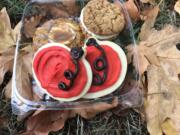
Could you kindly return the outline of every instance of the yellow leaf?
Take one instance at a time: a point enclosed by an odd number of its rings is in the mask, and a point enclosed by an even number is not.
[[[175,127],[171,119],[167,118],[169,119],[167,119],[163,122],[162,127],[163,133],[165,133],[165,135],[178,135],[178,134],[175,128],[173,127]]]
[[[163,89],[164,82],[162,82],[163,77],[163,73],[162,69],[156,66],[155,66],[152,65],[148,67],[148,92],[147,103],[145,107],[146,111],[147,125],[148,131],[149,131],[151,135],[162,135],[161,125],[166,118],[171,114],[171,111],[174,105],[174,99],[172,98],[172,94],[170,90],[168,89]]]
[[[180,0],[178,0],[175,5],[174,8],[174,10],[180,14]]]
[[[164,70],[166,75],[167,75],[169,79],[174,81],[178,82],[180,81],[178,76],[180,73],[180,67],[179,69],[180,65],[180,60],[178,59],[161,58],[159,58],[161,65],[161,66]]]
[[[165,132],[167,133],[177,131],[179,135],[180,133],[180,126],[179,128],[180,120],[180,115],[179,117],[180,111],[180,100],[179,102],[180,96],[180,86],[179,82],[172,81],[168,79],[168,78],[161,67],[158,67],[153,65],[150,66],[149,66],[147,71],[148,81],[148,92],[147,101],[145,105],[146,114],[147,122],[147,128],[151,135],[162,135],[164,131]],[[170,123],[166,123],[167,119],[171,120],[173,124]],[[172,128],[166,125],[171,124]]]
[[[16,41],[14,38],[13,31],[11,28],[10,20],[6,10],[6,8],[3,8],[0,12],[0,21],[1,19],[0,24],[0,42],[1,40],[0,45],[0,50],[2,50],[14,45],[15,45]]]

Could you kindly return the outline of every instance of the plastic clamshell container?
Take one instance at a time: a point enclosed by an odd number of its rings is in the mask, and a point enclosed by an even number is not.
[[[44,94],[33,77],[32,72],[32,59],[26,59],[23,55],[24,49],[31,50],[38,48],[32,44],[33,37],[32,36],[35,32],[36,28],[41,26],[47,21],[59,18],[66,18],[71,19],[79,23],[80,13],[83,8],[87,3],[89,1],[80,0],[76,1],[74,0],[70,1],[62,0],[33,0],[28,3],[24,10],[21,29],[17,43],[16,48],[14,64],[13,72],[12,87],[12,96],[11,101],[13,113],[18,115],[22,115],[27,112],[33,110],[58,110],[73,109],[77,109],[81,107],[86,106],[100,102],[105,102],[110,103],[116,96],[120,104],[121,110],[128,108],[141,106],[143,98],[142,97],[142,93],[139,87],[139,75],[137,69],[132,63],[128,63],[127,73],[124,81],[120,88],[114,92],[108,95],[99,98],[91,99],[82,99],[70,102],[64,102],[44,97]],[[126,25],[123,31],[117,37],[112,39],[111,41],[117,44],[126,52],[125,46],[132,44],[134,49],[134,58],[138,52],[137,52],[136,48],[136,44],[134,36],[133,27],[129,16],[127,11],[122,7],[126,21]],[[27,64],[22,64],[22,60],[26,60]],[[136,64],[136,67],[138,67],[138,60]],[[30,54],[33,59],[33,55],[31,52]],[[123,1],[120,1],[121,5],[123,4]]]

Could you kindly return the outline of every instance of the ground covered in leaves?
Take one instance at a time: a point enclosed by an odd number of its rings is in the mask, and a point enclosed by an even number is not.
[[[135,67],[139,70],[142,77],[142,84],[144,88],[145,106],[141,108],[132,109],[121,111],[116,108],[106,112],[99,114],[91,119],[87,120],[78,115],[74,118],[69,119],[61,130],[56,132],[50,132],[51,135],[72,135],[76,134],[87,135],[112,135],[116,134],[131,135],[148,135],[149,133],[153,135],[158,134],[174,135],[178,134],[173,128],[178,126],[179,121],[175,120],[178,118],[178,109],[173,109],[180,107],[179,103],[178,90],[179,86],[177,82],[179,81],[178,76],[180,72],[178,68],[179,60],[180,56],[175,45],[178,45],[180,37],[180,30],[175,29],[180,27],[180,15],[174,11],[175,0],[164,0],[159,1],[151,0],[136,0],[138,1],[129,0],[126,8],[129,9],[129,12],[134,23],[133,25],[139,52],[138,57],[139,58],[141,67]],[[5,65],[9,70],[0,75],[0,92],[1,90],[0,99],[0,134],[5,135],[11,135],[27,133],[24,134],[29,135],[26,131],[27,119],[13,115],[11,109],[10,100],[6,100],[9,94],[7,90],[7,84],[10,80],[12,74],[12,70],[9,65]],[[19,0],[2,0],[0,3],[0,8],[6,7],[12,23],[13,28],[18,23],[21,17],[23,8],[24,8],[26,2]],[[11,46],[14,45],[14,41],[17,37],[2,37],[2,33],[0,33],[0,40],[5,41]],[[133,54],[131,45],[127,46],[129,61],[133,60]],[[132,3],[137,3],[139,11],[138,12]],[[0,53],[1,59],[7,55]],[[180,7],[175,10],[180,12]],[[7,27],[11,27],[7,24],[10,22],[6,22]],[[13,35],[17,31],[13,30]],[[12,61],[12,56],[8,59]],[[1,71],[5,71],[1,66]],[[180,131],[178,127],[176,131]],[[153,82],[160,82],[158,84]],[[0,42],[1,50],[2,46]],[[172,127],[172,121],[174,122]],[[162,107],[163,109],[158,109]]]

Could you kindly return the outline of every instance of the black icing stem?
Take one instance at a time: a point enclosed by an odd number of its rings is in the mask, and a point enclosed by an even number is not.
[[[66,79],[70,81],[69,84],[64,83],[66,82],[60,81],[58,84],[58,88],[66,91],[68,90],[73,86],[75,78],[76,78],[79,72],[79,60],[83,55],[84,52],[83,52],[82,48],[78,47],[75,47],[71,49],[71,56],[73,63],[75,66],[75,70],[74,72],[69,69],[65,70],[64,75]]]
[[[101,85],[105,82],[107,78],[108,68],[108,64],[106,54],[104,50],[98,43],[96,40],[97,39],[91,38],[86,42],[87,47],[88,46],[93,46],[95,47],[101,52],[101,56],[97,57],[94,62],[93,65],[95,70],[99,72],[102,71],[103,71],[103,75],[101,77],[99,74],[93,73],[93,83],[91,84],[96,85]]]

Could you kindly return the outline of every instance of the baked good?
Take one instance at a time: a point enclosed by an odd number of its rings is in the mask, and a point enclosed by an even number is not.
[[[83,44],[84,37],[83,35],[80,27],[75,21],[67,19],[63,19],[61,18],[59,19],[51,20],[43,24],[41,27],[37,28],[37,29],[33,38],[33,44],[36,45],[43,45],[47,43],[53,42],[57,42],[63,44],[64,44],[71,48],[77,46],[75,47],[82,46]]]
[[[125,20],[123,12],[121,11],[119,7],[118,7],[114,4],[109,2],[106,0],[92,0],[82,9],[81,13],[80,18],[81,25],[84,31],[85,31],[89,34],[94,36],[99,39],[109,39],[117,36],[123,29],[125,25]]]
[[[89,89],[91,85],[92,79],[92,75],[91,68],[89,64],[85,59],[85,54],[86,54],[83,49],[78,47],[74,48],[71,49],[64,45],[59,43],[50,43],[45,45],[44,45],[40,48],[39,49],[34,56],[33,61],[33,75],[36,82],[42,89],[44,92],[46,94],[54,99],[65,102],[77,100],[78,99],[85,95]]]
[[[119,88],[122,84],[126,76],[127,68],[127,61],[126,56],[124,52],[119,45],[116,44],[110,41],[98,41],[97,39],[90,37],[92,38],[87,39],[86,43],[86,49],[87,53],[86,58],[90,64],[93,74],[93,79],[91,87],[88,92],[83,98],[87,98],[91,99],[101,97],[109,94],[113,92]]]

